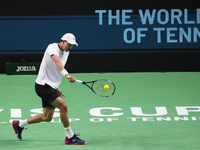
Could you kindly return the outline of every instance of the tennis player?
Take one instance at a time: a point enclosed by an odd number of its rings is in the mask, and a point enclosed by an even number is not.
[[[75,77],[69,75],[67,71],[64,67],[68,58],[69,54],[69,50],[70,51],[74,45],[78,46],[76,39],[74,35],[70,33],[66,33],[61,39],[61,43],[55,43],[48,45],[43,57],[39,71],[38,76],[35,82],[35,90],[38,96],[41,97],[43,109],[43,114],[39,114],[34,116],[31,118],[21,121],[13,121],[12,124],[16,135],[19,140],[22,140],[22,132],[25,126],[29,124],[39,123],[44,121],[49,123],[52,119],[55,109],[55,107],[59,108],[60,112],[60,118],[66,133],[65,144],[82,145],[86,144],[86,141],[82,140],[76,136],[78,135],[74,133],[73,132],[70,126],[68,115],[68,107],[64,100],[63,99],[65,96],[60,89],[59,86],[61,83],[62,76],[66,76],[64,77],[68,79],[68,81],[72,83],[75,82]]]

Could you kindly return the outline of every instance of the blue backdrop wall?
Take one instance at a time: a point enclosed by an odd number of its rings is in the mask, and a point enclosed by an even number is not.
[[[160,3],[144,0],[139,2],[133,1],[125,1],[114,4],[110,1],[91,1],[89,6],[87,1],[72,2],[64,1],[35,1],[27,3],[25,0],[10,3],[3,0],[0,7],[0,59],[1,63],[0,67],[1,73],[5,72],[5,66],[6,62],[20,62],[22,59],[28,62],[40,62],[45,49],[50,43],[59,42],[62,35],[68,32],[74,33],[80,46],[72,48],[69,60],[66,66],[67,70],[71,72],[108,72],[161,71],[200,71],[200,66],[198,68],[200,52],[200,6],[182,1],[181,3],[168,1]],[[9,9],[12,7],[16,9]]]

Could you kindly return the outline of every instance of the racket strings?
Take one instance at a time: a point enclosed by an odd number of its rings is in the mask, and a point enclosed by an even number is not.
[[[115,90],[115,85],[111,82],[103,80],[99,80],[99,81],[94,82],[93,87],[94,92],[97,94],[101,96],[108,97],[114,94]],[[109,86],[109,89],[105,89],[104,86],[107,85]]]

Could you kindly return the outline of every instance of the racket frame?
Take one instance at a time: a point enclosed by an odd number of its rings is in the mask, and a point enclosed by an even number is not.
[[[97,80],[92,81],[84,82],[86,81],[76,80],[75,82],[86,85],[88,87],[97,95],[103,97],[108,97],[112,96],[115,92],[116,88],[115,84],[111,81],[106,79],[99,79]],[[113,83],[114,89],[114,90],[111,95],[105,96],[99,94],[94,91],[93,88],[94,83],[98,81],[106,81],[111,83],[112,85]],[[93,84],[91,86],[87,84]]]

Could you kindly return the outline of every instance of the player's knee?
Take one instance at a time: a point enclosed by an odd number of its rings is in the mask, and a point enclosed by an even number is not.
[[[52,120],[52,116],[47,116],[42,119],[46,122],[50,122]]]
[[[52,116],[51,118],[47,118],[46,121],[46,122],[50,122],[52,120]]]
[[[60,107],[60,111],[66,111],[67,113],[68,108],[67,104],[65,104]]]

